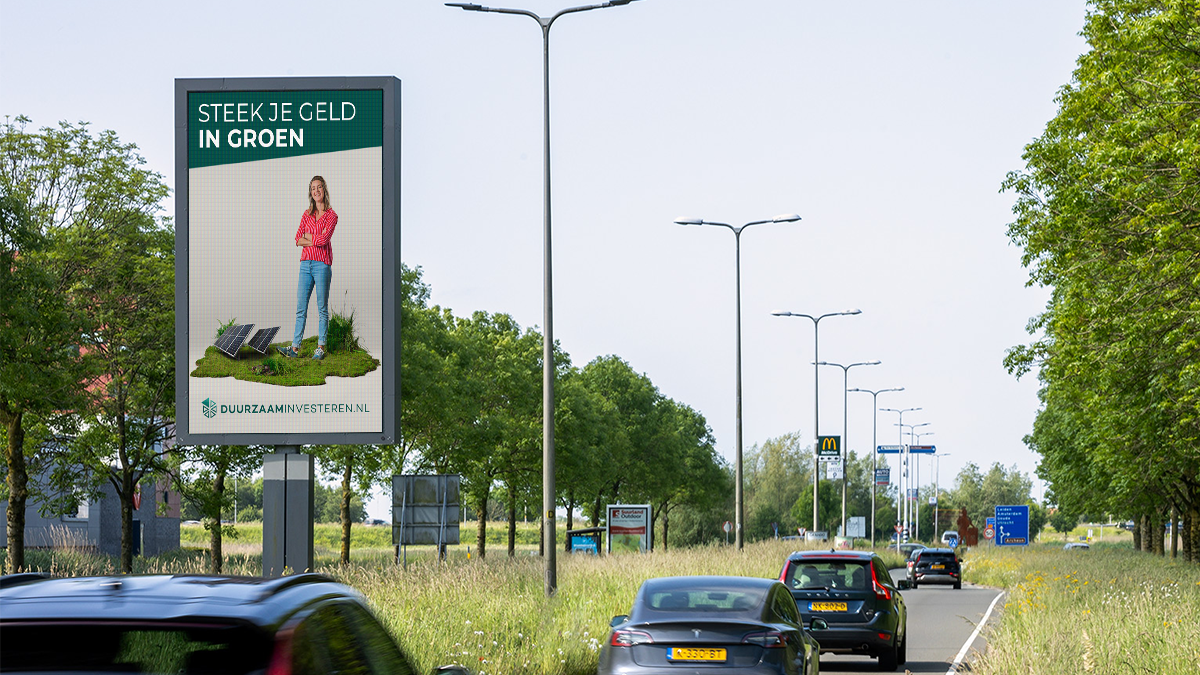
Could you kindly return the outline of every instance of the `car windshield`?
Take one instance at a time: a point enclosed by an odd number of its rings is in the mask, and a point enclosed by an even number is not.
[[[710,612],[714,613],[735,612],[743,613],[761,606],[763,602],[764,592],[751,589],[740,591],[708,589],[691,589],[654,592],[649,593],[645,600],[646,607],[653,610],[668,612]]]
[[[69,621],[0,623],[0,640],[4,644],[3,672],[110,672],[159,674],[196,673],[232,675],[261,671],[266,668],[273,644],[263,634],[243,626],[146,622],[124,623]]]
[[[790,565],[785,582],[789,588],[798,590],[839,589],[864,590],[870,588],[871,575],[868,561],[841,561],[802,560]]]

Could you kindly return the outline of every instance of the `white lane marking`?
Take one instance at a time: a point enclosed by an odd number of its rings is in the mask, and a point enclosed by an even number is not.
[[[945,675],[955,675],[962,663],[970,647],[976,639],[988,620],[997,602],[1005,594],[1002,590],[993,600],[989,606],[982,619],[977,625],[974,631],[962,647]]]

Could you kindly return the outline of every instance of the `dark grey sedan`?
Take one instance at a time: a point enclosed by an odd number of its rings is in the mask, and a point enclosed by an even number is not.
[[[651,579],[643,583],[636,596],[629,614],[614,617],[610,634],[599,655],[599,675],[673,673],[706,673],[713,675],[723,672],[804,675],[818,675],[820,644],[805,630],[796,603],[786,586],[776,580],[744,577],[688,576]],[[817,617],[810,628],[818,633],[827,627],[824,620]]]

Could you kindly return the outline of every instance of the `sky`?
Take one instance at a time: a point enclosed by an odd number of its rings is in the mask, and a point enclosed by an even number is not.
[[[1034,476],[1038,458],[1023,445],[1038,409],[1036,376],[1015,379],[1002,368],[1005,349],[1031,340],[1025,324],[1046,306],[1048,290],[1029,286],[1020,251],[1005,235],[1015,195],[999,190],[1006,173],[1024,168],[1020,154],[1056,113],[1055,98],[1087,44],[1079,36],[1087,9],[1083,0],[801,2],[796,0],[640,0],[629,5],[567,15],[551,31],[554,335],[577,366],[613,353],[650,378],[663,394],[703,413],[725,458],[735,456],[735,278],[734,236],[725,228],[675,226],[676,217],[694,217],[737,225],[786,213],[800,214],[801,222],[751,226],[741,238],[743,424],[745,449],[790,432],[813,436],[813,328],[807,319],[774,317],[772,311],[820,314],[858,308],[863,313],[820,322],[819,359],[839,363],[882,361],[848,371],[849,388],[906,388],[878,397],[880,408],[922,408],[903,417],[937,448],[943,486],[970,461],[985,470],[997,462]],[[402,81],[402,259],[422,270],[434,302],[462,316],[477,310],[509,313],[524,327],[542,327],[542,42],[537,25],[527,17],[461,11],[427,0],[383,2],[112,2],[0,0],[0,116],[28,115],[36,127],[81,120],[137,144],[148,165],[174,186],[174,78],[393,75]],[[843,432],[843,371],[825,366],[820,375],[820,434],[841,435],[861,455],[873,444],[871,396],[851,393]],[[896,414],[878,413],[878,443],[899,443]],[[573,2],[526,0],[516,6],[549,16]],[[386,496],[368,506],[371,517],[390,518]]]

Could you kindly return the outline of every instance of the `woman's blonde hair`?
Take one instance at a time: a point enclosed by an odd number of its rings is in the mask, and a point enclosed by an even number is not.
[[[310,204],[309,213],[315,216],[317,212],[317,206],[311,194],[311,186],[313,182],[320,182],[324,195],[324,205],[325,209],[330,209],[330,197],[328,188],[325,180],[322,176],[318,175],[310,179],[309,188],[309,198]]]

